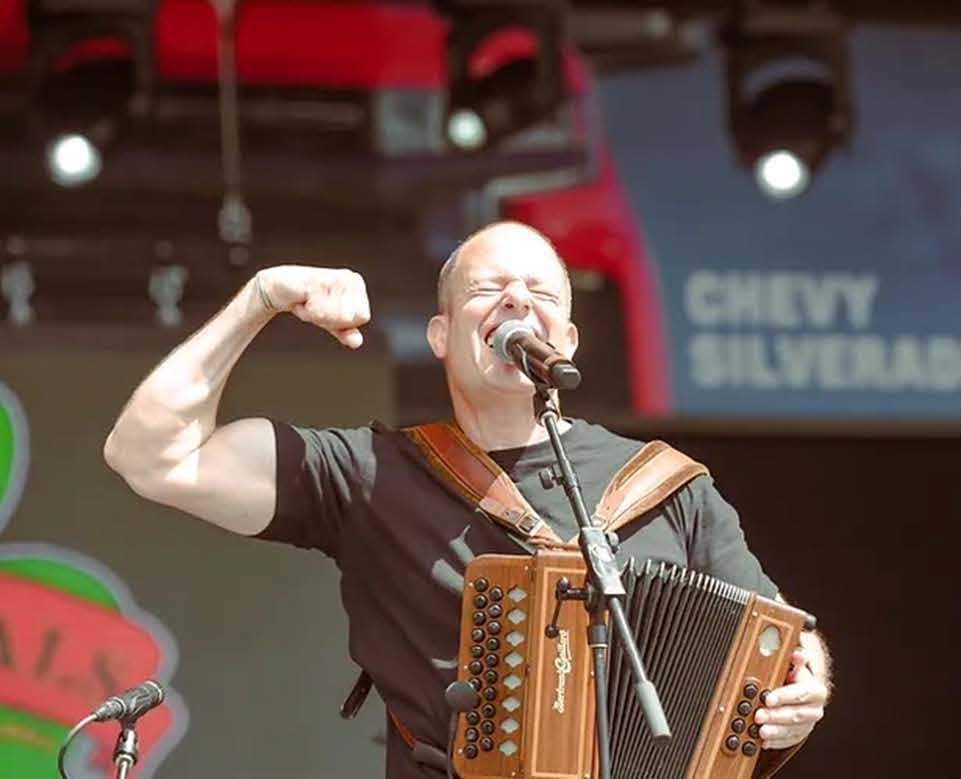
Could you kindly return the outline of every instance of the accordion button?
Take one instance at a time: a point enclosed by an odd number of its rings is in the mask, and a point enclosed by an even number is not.
[[[751,715],[752,708],[752,704],[748,701],[744,700],[739,703],[737,707],[737,711],[740,715],[745,716]]]
[[[478,592],[484,592],[489,588],[489,583],[487,579],[482,577],[477,579],[473,582],[474,589]]]
[[[495,635],[500,634],[502,627],[500,622],[493,621],[488,624],[487,629],[489,634]]]
[[[489,670],[484,673],[484,680],[487,684],[491,685],[496,684],[499,678],[498,673],[493,670]]]
[[[471,636],[472,640],[479,643],[484,640],[485,634],[484,630],[478,628],[474,628],[471,632]]]
[[[500,605],[495,603],[490,606],[487,611],[490,618],[495,619],[500,618],[503,613],[503,609]]]
[[[481,711],[482,714],[485,718],[489,719],[493,718],[496,714],[496,706],[490,703],[487,703],[482,706]]]
[[[484,699],[488,701],[492,701],[496,700],[497,696],[497,692],[496,688],[490,686],[483,689],[481,693]]]
[[[760,726],[756,723],[750,725],[748,729],[748,735],[752,738],[756,739],[760,737]]]
[[[503,597],[504,593],[502,588],[494,586],[491,590],[489,594],[492,601],[500,601]]]
[[[739,745],[739,739],[736,735],[732,735],[727,737],[725,741],[725,745],[728,749],[733,751],[737,749]]]
[[[480,728],[482,733],[486,735],[492,735],[495,730],[495,723],[491,720],[484,720],[481,724]]]
[[[480,715],[475,709],[466,713],[465,717],[468,724],[472,726],[476,726],[480,721]]]
[[[470,653],[473,658],[479,658],[483,656],[484,652],[484,647],[479,644],[475,644],[470,647]]]
[[[473,612],[472,618],[473,624],[477,626],[483,625],[486,621],[486,616],[484,612],[480,611]]]
[[[464,754],[467,759],[474,759],[478,756],[479,752],[477,747],[473,744],[468,744],[464,749]]]
[[[470,727],[465,732],[465,739],[469,742],[476,742],[479,737],[479,732],[476,728]]]
[[[480,740],[480,748],[484,751],[489,751],[493,750],[494,746],[493,738],[485,737]]]
[[[744,697],[748,699],[754,699],[758,694],[758,686],[752,683],[749,683],[744,686],[743,693]]]
[[[731,725],[731,729],[734,733],[739,734],[744,732],[746,725],[745,720],[738,718],[732,721]]]
[[[479,660],[474,660],[468,664],[468,669],[470,673],[474,676],[478,676],[482,673],[484,668],[483,663]]]
[[[488,667],[492,668],[496,667],[500,663],[500,659],[498,655],[494,653],[491,653],[486,656],[484,661]]]
[[[770,692],[770,690],[765,689],[760,692],[759,699],[762,705],[766,703],[766,699]]]
[[[476,677],[474,677],[469,680],[469,683],[475,691],[480,692],[483,685],[480,679]]]
[[[487,649],[492,652],[497,651],[500,647],[500,640],[494,637],[489,637],[485,643]]]
[[[743,745],[741,749],[743,754],[749,757],[751,757],[757,754],[758,749],[756,744],[750,741],[746,741]]]
[[[485,608],[488,604],[488,599],[484,594],[479,594],[475,596],[473,602],[476,609],[481,609]]]

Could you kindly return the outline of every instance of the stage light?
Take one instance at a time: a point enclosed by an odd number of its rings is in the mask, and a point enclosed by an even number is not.
[[[564,103],[566,97],[562,66],[562,31],[565,8],[558,0],[528,0],[507,5],[450,4],[450,33],[448,37],[448,76],[445,125],[448,144],[461,151],[476,151],[497,146],[501,142],[550,119]]]
[[[99,150],[88,138],[80,134],[66,134],[57,137],[50,142],[47,149],[47,164],[51,178],[58,184],[65,187],[73,187],[82,185],[96,178],[102,169],[102,160]]]
[[[784,200],[806,192],[818,168],[833,151],[847,144],[852,126],[847,61],[846,31],[841,19],[822,6],[768,4],[761,6],[747,2],[725,29],[728,122],[738,162],[753,171],[760,190],[770,198]]]
[[[758,186],[766,194],[775,199],[786,199],[800,194],[807,188],[810,178],[810,173],[806,163],[790,150],[778,149],[761,156],[755,164],[755,175]]]
[[[450,143],[460,149],[468,151],[474,151],[486,145],[488,133],[483,121],[476,111],[464,108],[453,111],[448,118],[447,127],[447,133]]]

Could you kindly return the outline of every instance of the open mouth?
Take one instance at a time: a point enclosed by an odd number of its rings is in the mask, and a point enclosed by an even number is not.
[[[484,334],[483,341],[488,347],[493,348],[493,337],[498,328],[507,321],[517,321],[521,322],[524,320],[505,320],[492,325]],[[541,332],[541,328],[530,326],[536,336],[540,339],[546,341],[547,339],[545,334]]]

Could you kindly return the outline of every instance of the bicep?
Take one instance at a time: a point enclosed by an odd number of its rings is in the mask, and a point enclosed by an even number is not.
[[[244,535],[254,535],[265,529],[273,516],[276,498],[276,446],[273,426],[268,419],[255,418],[238,420],[217,428],[202,445],[163,475],[159,498],[162,502],[226,529]]]

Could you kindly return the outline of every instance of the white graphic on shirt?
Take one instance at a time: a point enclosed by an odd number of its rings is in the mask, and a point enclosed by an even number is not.
[[[460,602],[464,586],[464,577],[451,563],[444,559],[438,559],[431,567],[431,578]],[[468,525],[462,533],[450,542],[449,547],[454,556],[461,565],[461,569],[465,568],[476,556],[467,543],[466,537],[470,529]],[[458,665],[458,659],[456,655],[451,659],[432,658],[431,662],[434,667],[440,670],[455,670]]]

